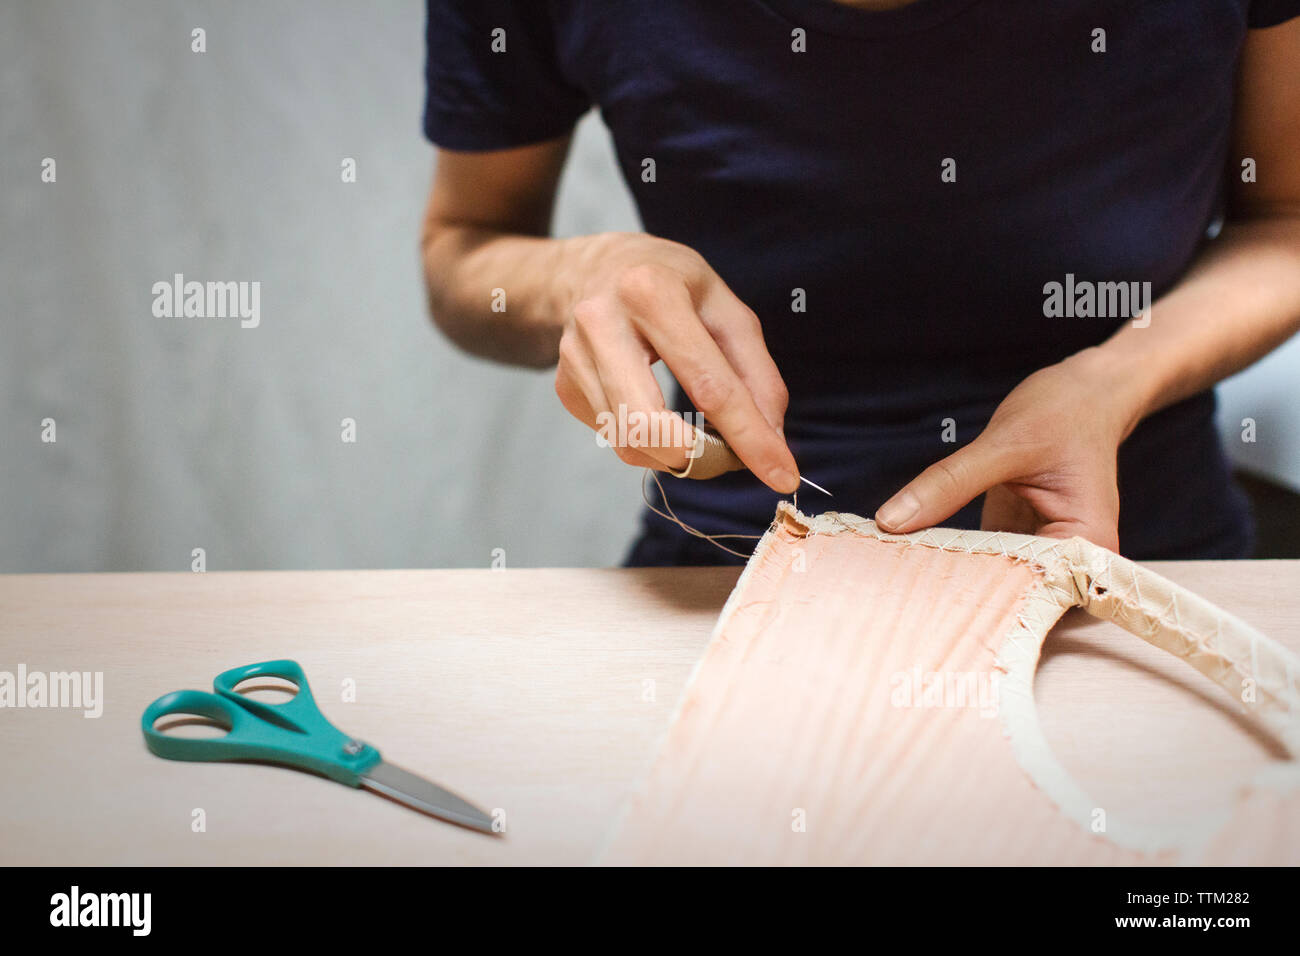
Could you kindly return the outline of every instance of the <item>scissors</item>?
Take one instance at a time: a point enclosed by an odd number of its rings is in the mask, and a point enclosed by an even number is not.
[[[434,817],[487,833],[494,833],[492,817],[457,795],[385,761],[376,748],[339,731],[325,719],[316,705],[303,669],[293,660],[276,660],[234,668],[218,675],[214,681],[215,694],[192,690],[174,691],[155,700],[142,714],[142,728],[148,750],[164,759],[190,761],[247,761],[268,762],[318,774],[349,786],[368,789]],[[210,719],[228,730],[223,737],[202,739],[175,737],[155,729],[155,723],[161,716],[192,714]],[[256,701],[235,689],[238,684],[253,677],[277,677],[297,685],[296,696],[282,703],[272,704]]]

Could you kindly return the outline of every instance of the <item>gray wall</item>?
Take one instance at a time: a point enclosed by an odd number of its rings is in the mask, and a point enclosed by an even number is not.
[[[1300,493],[1300,383],[1300,337],[1293,337],[1290,341],[1244,372],[1224,382],[1219,389],[1220,405],[1219,424],[1228,453],[1239,466]],[[1253,427],[1242,427],[1248,419]]]
[[[0,236],[0,571],[187,569],[193,547],[205,548],[209,569],[486,565],[499,547],[510,565],[617,563],[635,526],[639,479],[562,412],[549,375],[493,367],[456,354],[426,322],[417,251],[419,220],[431,172],[432,149],[421,137],[423,10],[419,0],[239,2],[0,0]],[[1300,488],[1300,411],[1292,399],[1300,373],[1300,342],[1225,387],[1225,427],[1233,452],[1256,469]],[[637,225],[597,118],[583,124],[562,190],[556,227],[564,235]],[[237,320],[154,318],[152,285],[179,272],[193,279],[261,282],[263,315],[258,329],[240,329]],[[1258,418],[1259,442],[1244,446],[1237,421]],[[341,183],[342,158],[357,159],[358,183]],[[189,50],[194,27],[207,29],[207,53]],[[356,419],[358,442],[342,443],[340,420]],[[57,160],[57,183],[40,181],[43,158]],[[41,441],[41,421],[54,419],[57,442]]]
[[[559,407],[551,374],[508,369],[464,357],[441,339],[426,318],[416,244],[434,151],[420,134],[424,13],[418,0],[398,2],[3,2],[0,6],[0,221],[4,239],[0,265],[0,571],[189,569],[192,548],[205,548],[208,569],[487,565],[498,547],[509,565],[617,564],[635,527],[640,475],[622,465]],[[563,189],[557,228],[569,233],[638,226],[602,128],[594,115],[585,121]],[[152,285],[178,272],[197,280],[261,281],[261,325],[242,330],[237,319],[154,318]],[[190,52],[192,28],[206,28],[207,53]],[[358,182],[341,182],[342,158],[357,159]],[[340,440],[345,416],[357,421],[356,444]],[[57,182],[41,182],[43,158],[56,159]],[[56,442],[41,442],[41,421],[54,419]]]

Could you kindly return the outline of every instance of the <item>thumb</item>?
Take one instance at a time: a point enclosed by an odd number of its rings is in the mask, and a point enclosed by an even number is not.
[[[1065,538],[1079,536],[1113,552],[1119,553],[1118,518],[1120,514],[1118,488],[1112,475],[1103,474],[1092,477],[1068,503],[1045,514],[1035,533],[1046,537]]]
[[[988,442],[977,440],[930,466],[878,509],[875,518],[881,529],[893,533],[905,533],[934,525],[949,517],[983,492],[1013,477],[1012,466],[1005,454],[992,451]]]
[[[1035,532],[1041,536],[1064,539],[1078,536],[1115,553],[1119,552],[1117,521],[1100,513],[1095,515],[1074,519],[1055,521],[1043,525]]]
[[[1012,492],[1004,485],[993,486],[986,494],[982,513],[981,528],[990,531],[1003,531],[1064,539],[1079,536],[1114,552],[1118,552],[1118,507],[1117,490],[1112,481],[1109,486],[1100,481],[1090,494],[1081,495],[1055,505],[1050,515],[1039,514],[1026,498]]]

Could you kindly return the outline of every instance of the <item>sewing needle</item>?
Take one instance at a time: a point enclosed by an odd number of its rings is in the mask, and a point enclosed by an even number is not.
[[[800,476],[800,480],[828,496],[834,496],[824,488],[808,479],[806,477]]]

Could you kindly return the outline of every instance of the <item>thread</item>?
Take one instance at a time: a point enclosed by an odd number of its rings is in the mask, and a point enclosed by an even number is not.
[[[758,540],[763,536],[736,533],[716,534],[708,534],[690,526],[676,516],[671,507],[665,490],[656,471],[652,469],[646,469],[642,480],[642,497],[647,507],[656,514],[675,524],[690,535],[707,541],[722,550],[741,558],[748,559],[753,553],[743,553],[719,542],[720,538]],[[657,486],[666,513],[655,506],[649,498],[646,477],[652,478]],[[795,497],[795,505],[797,509],[797,491]]]

